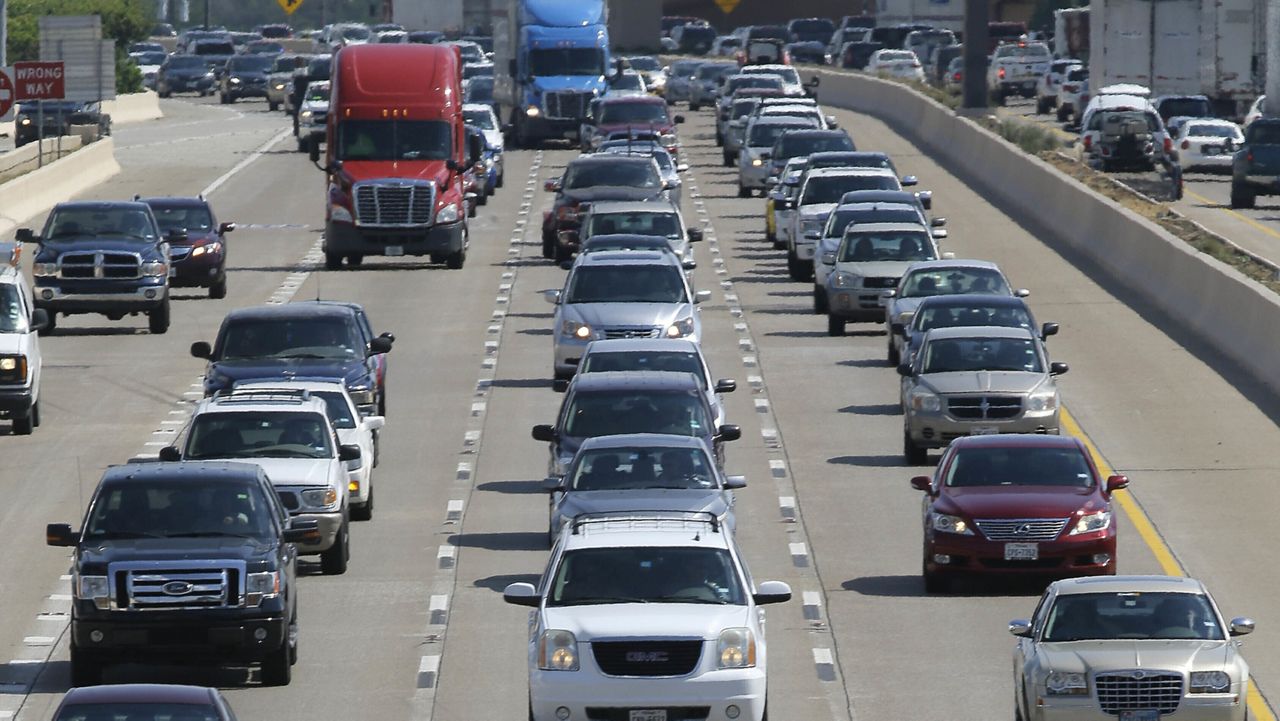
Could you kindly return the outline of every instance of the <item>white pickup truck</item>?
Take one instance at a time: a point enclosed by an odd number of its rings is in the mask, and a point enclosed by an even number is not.
[[[992,98],[1002,106],[1009,95],[1019,95],[1025,98],[1034,98],[1040,78],[1051,68],[1052,56],[1047,45],[1043,43],[1020,42],[1014,43],[1006,43],[997,47],[988,66],[987,86]]]

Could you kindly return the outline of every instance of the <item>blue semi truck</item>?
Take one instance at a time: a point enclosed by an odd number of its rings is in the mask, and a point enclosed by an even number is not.
[[[591,100],[603,94],[613,67],[610,55],[606,0],[508,0],[505,17],[497,19],[494,26],[495,99],[514,143],[520,147],[528,147],[549,139],[578,140],[578,130],[588,111]]]

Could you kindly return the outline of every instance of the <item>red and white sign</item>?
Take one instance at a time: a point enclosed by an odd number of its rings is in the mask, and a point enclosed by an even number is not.
[[[16,99],[20,101],[37,100],[62,100],[65,95],[65,78],[64,63],[60,61],[25,61],[13,63],[13,81],[16,91]]]
[[[15,101],[15,97],[13,84],[9,76],[5,73],[3,68],[0,68],[0,120],[9,115]]]

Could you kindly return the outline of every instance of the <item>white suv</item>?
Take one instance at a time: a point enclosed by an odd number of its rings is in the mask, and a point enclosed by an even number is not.
[[[754,589],[737,544],[711,513],[648,512],[580,515],[564,527],[539,585],[514,582],[503,591],[507,603],[532,607],[528,640],[530,721],[584,721],[590,718],[624,718],[657,721],[697,718],[709,721],[760,721],[766,716],[767,658],[762,605],[789,601],[792,592],[785,582],[764,582]]]
[[[31,292],[18,266],[22,246],[15,243],[0,243],[0,417],[11,420],[13,435],[29,435],[40,422],[39,389],[42,362],[37,334],[48,325],[47,311],[34,308]]]
[[[360,447],[340,444],[324,400],[304,390],[275,388],[259,390],[237,389],[219,392],[198,404],[179,444],[162,449],[159,460],[233,460],[254,463],[262,467],[292,518],[317,521],[321,539],[316,543],[296,545],[300,554],[319,554],[323,573],[333,575],[345,573],[350,554],[348,474],[346,463],[361,457]]]

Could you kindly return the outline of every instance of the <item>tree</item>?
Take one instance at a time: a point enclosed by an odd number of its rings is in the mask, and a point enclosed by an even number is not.
[[[141,78],[136,66],[129,61],[125,52],[129,44],[147,38],[152,28],[155,8],[153,0],[8,0],[8,55],[9,61],[36,60],[39,56],[39,17],[49,15],[101,15],[103,37],[114,40],[117,50],[116,68],[117,92],[135,92],[141,88]]]

